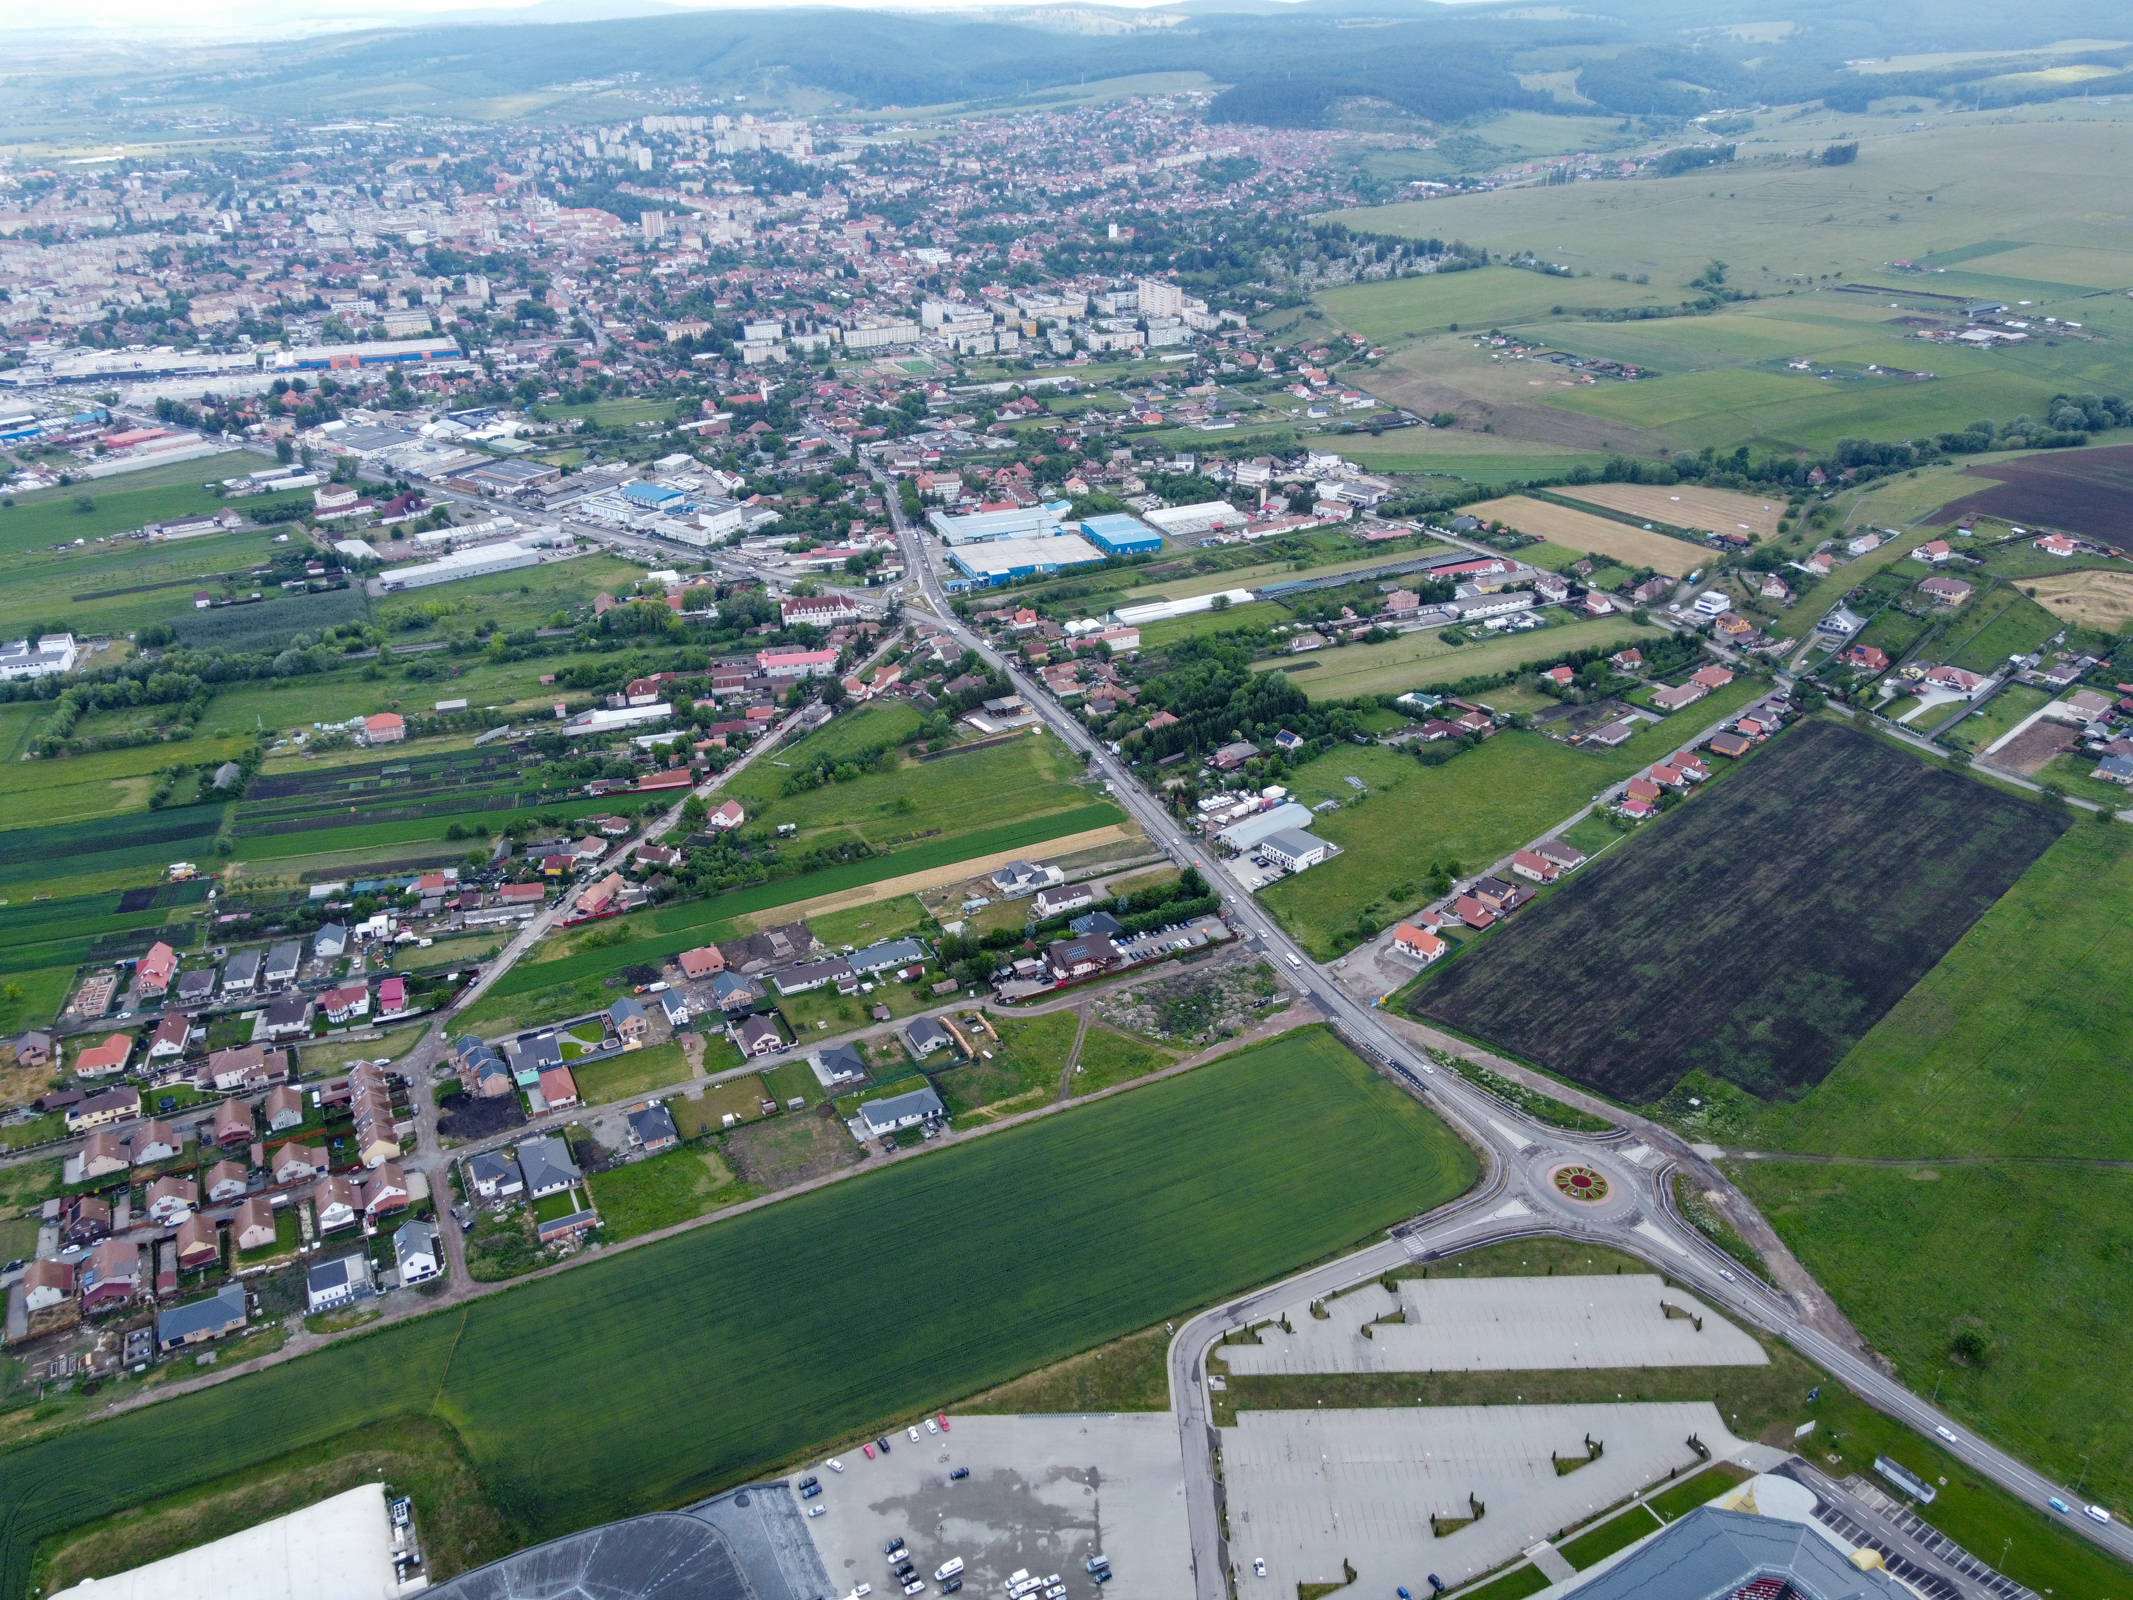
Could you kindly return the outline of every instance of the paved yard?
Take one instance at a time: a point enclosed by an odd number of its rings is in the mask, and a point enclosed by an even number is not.
[[[1231,1344],[1218,1351],[1234,1374],[1483,1370],[1554,1370],[1585,1367],[1664,1367],[1768,1364],[1762,1346],[1681,1289],[1664,1287],[1657,1275],[1532,1278],[1401,1280],[1397,1299],[1375,1283],[1327,1303],[1324,1321],[1312,1316],[1306,1300],[1285,1309],[1290,1333],[1277,1324],[1258,1329],[1259,1345]],[[1701,1332],[1689,1317],[1668,1317],[1661,1301],[1703,1318]],[[1404,1323],[1374,1320],[1404,1310]]]
[[[1096,1552],[1109,1556],[1116,1579],[1103,1588],[1108,1600],[1167,1600],[1193,1592],[1177,1427],[1168,1414],[950,1417],[950,1432],[913,1445],[902,1431],[891,1435],[892,1454],[872,1461],[856,1450],[841,1457],[843,1474],[812,1466],[824,1486],[825,1514],[807,1523],[840,1596],[867,1581],[876,1595],[895,1594],[883,1545],[901,1535],[933,1593],[932,1573],[953,1556],[965,1560],[965,1592],[998,1594],[1013,1570],[1059,1574],[1076,1600],[1098,1593],[1082,1566]],[[958,1466],[971,1469],[968,1480],[949,1479]]]
[[[1719,1457],[1740,1449],[1709,1402],[1669,1404],[1423,1408],[1244,1413],[1220,1438],[1239,1600],[1290,1600],[1300,1583],[1341,1582],[1343,1559],[1354,1565],[1359,1595],[1389,1595],[1396,1584],[1426,1596],[1431,1572],[1454,1587],[1697,1459],[1686,1441],[1692,1432]],[[1587,1435],[1604,1444],[1603,1456],[1568,1475],[1557,1475],[1550,1453],[1584,1456]],[[1486,1515],[1440,1539],[1429,1518],[1470,1516],[1469,1494],[1482,1502]],[[1265,1578],[1253,1574],[1254,1559],[1266,1560]]]

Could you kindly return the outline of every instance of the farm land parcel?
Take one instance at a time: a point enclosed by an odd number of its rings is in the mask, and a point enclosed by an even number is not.
[[[1448,645],[1437,630],[1421,630],[1378,644],[1347,644],[1304,657],[1280,656],[1254,665],[1256,670],[1287,670],[1311,700],[1342,699],[1365,695],[1402,693],[1428,685],[1540,665],[1567,652],[1602,645],[1632,645],[1660,635],[1657,627],[1639,627],[1625,615],[1558,624],[1542,630],[1502,635],[1465,646]]]
[[[1472,1154],[1439,1121],[1317,1029],[1059,1116],[931,1153],[740,1216],[98,1424],[55,1433],[0,1455],[0,1497],[11,1509],[0,1544],[0,1591],[22,1594],[41,1541],[138,1501],[138,1463],[158,1462],[157,1488],[174,1494],[396,1414],[430,1414],[456,1427],[489,1496],[523,1542],[690,1499],[907,1413],[956,1399],[1341,1249],[1464,1190],[1477,1174]],[[917,1281],[955,1299],[944,1314],[904,1318],[885,1312]]]
[[[2007,795],[1842,727],[1807,721],[1629,846],[1604,857],[1543,902],[1417,987],[1411,1008],[1629,1104],[1653,1101],[1693,1070],[1726,1080],[1766,1100],[1794,1099],[1820,1081],[2067,826],[2065,816]]]
[[[1793,1103],[1770,1105],[1706,1093],[1707,1121],[1681,1103],[1668,1107],[1690,1136],[1770,1153],[1724,1165],[1870,1342],[1922,1393],[1938,1385],[1942,1405],[2063,1482],[2085,1471],[2088,1496],[2114,1508],[2133,1498],[2133,1418],[2124,1403],[2124,1337],[2133,1313],[2133,1124],[2122,1113],[2126,1039],[2133,1030],[2133,830],[2081,821],[2065,833],[1817,1087]],[[1951,1357],[1951,1344],[1968,1328],[1986,1341],[1981,1358]]]
[[[1572,508],[1519,495],[1468,506],[1465,513],[1486,521],[1500,521],[1520,532],[1584,553],[1602,555],[1633,569],[1647,567],[1675,578],[1711,560],[1710,554],[1685,541]]]
[[[1995,487],[1980,490],[1943,508],[1940,516],[1951,520],[1969,515],[1999,518],[2021,525],[2076,534],[2123,551],[2133,551],[2133,445],[2050,453],[2018,457],[1971,468],[1967,476],[1996,480]]]
[[[1454,409],[1461,425],[1429,442],[1441,448],[1488,425],[1490,440],[1638,455],[1699,446],[1831,449],[1840,438],[1923,438],[1983,418],[2046,417],[2054,394],[2124,393],[2133,387],[2133,303],[2111,292],[2133,281],[2133,249],[2111,247],[2119,232],[2096,188],[2095,173],[2122,169],[2133,150],[2116,112],[2065,118],[2061,105],[1996,122],[1941,119],[1929,131],[1860,129],[1855,120],[1815,115],[1753,133],[1717,184],[1703,179],[1503,190],[1459,200],[1461,235],[1506,249],[1522,241],[1563,241],[1575,280],[1493,268],[1324,290],[1316,298],[1329,320],[1389,346],[1372,391],[1425,414]],[[1987,351],[1919,340],[1907,317],[1960,327],[1959,308],[1906,293],[1914,285],[1951,298],[2006,303],[2032,325],[2027,342]],[[1634,382],[1564,383],[1572,374],[1531,359],[1491,361],[1462,330],[1495,329],[1583,356],[1632,363],[1661,375]],[[1355,229],[1417,237],[1445,233],[1442,203],[1422,201],[1337,214]],[[1594,321],[1637,306],[1676,311],[1713,258],[1729,263],[1725,287],[1748,296],[1705,315]],[[1845,168],[1760,158],[1863,135],[1859,163]],[[1887,271],[1883,263],[1903,256],[1948,268],[1922,281]],[[2083,324],[2083,335],[2062,335],[2042,323],[2046,315]],[[1837,280],[1887,293],[1836,292]]]

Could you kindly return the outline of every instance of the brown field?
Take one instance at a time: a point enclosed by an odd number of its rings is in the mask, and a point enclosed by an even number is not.
[[[1714,532],[1748,532],[1763,538],[1773,537],[1787,502],[1731,491],[1684,485],[1591,484],[1555,490],[1566,497],[1659,523]]]
[[[2080,626],[2111,633],[2119,632],[2128,621],[2133,621],[2133,571],[2109,569],[2087,569],[2023,580],[2023,586],[2039,603],[2057,615]]]
[[[1583,553],[1606,556],[1632,568],[1646,568],[1676,578],[1703,563],[1696,548],[1682,541],[1577,511],[1517,495],[1465,507],[1465,513],[1487,521],[1499,521],[1517,530]]]
[[[1995,485],[1941,507],[1937,517],[1951,521],[1967,514],[1989,516],[2030,527],[2054,529],[2091,538],[2122,551],[2133,550],[2133,445],[2037,453],[1971,468],[1965,475],[1995,481]]]

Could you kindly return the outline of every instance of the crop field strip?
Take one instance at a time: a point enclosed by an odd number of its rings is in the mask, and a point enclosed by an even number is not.
[[[2088,450],[2042,453],[1971,468],[1967,476],[1992,480],[1995,486],[1980,489],[1941,508],[1941,517],[1951,520],[1973,515],[2083,535],[2122,551],[2133,551],[2133,446],[2120,445]]]
[[[1822,1080],[2069,824],[2065,817],[1831,723],[1806,721],[1741,770],[1572,878],[1562,889],[1417,986],[1410,1009],[1497,1044],[1571,1081],[1631,1104],[1651,1103],[1692,1070],[1706,1072],[1770,1101],[1796,1097]]]
[[[1316,1029],[1141,1089],[806,1194],[193,1394],[0,1453],[0,1593],[21,1595],[38,1542],[133,1502],[138,1462],[159,1462],[159,1488],[176,1492],[396,1414],[430,1411],[458,1429],[489,1495],[525,1542],[693,1498],[829,1442],[971,1393],[1332,1253],[1464,1190],[1477,1174],[1471,1153],[1434,1117]],[[951,1320],[871,1316],[915,1280],[957,1294],[960,1314]],[[568,1383],[528,1383],[532,1372],[569,1373]]]
[[[1710,555],[1686,540],[1644,530],[1602,516],[1523,496],[1513,496],[1464,507],[1465,513],[1486,521],[1500,521],[1516,530],[1586,554],[1604,556],[1633,569],[1647,567],[1675,578],[1708,561]]]

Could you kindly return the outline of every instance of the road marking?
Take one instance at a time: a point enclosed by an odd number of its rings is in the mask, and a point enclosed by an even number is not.
[[[1649,1145],[1641,1142],[1632,1146],[1623,1152],[1623,1159],[1633,1165],[1641,1167],[1653,1152]]]
[[[1649,1219],[1640,1219],[1633,1230],[1636,1234],[1651,1239],[1677,1255],[1686,1258],[1688,1254],[1687,1250],[1667,1233]]]

